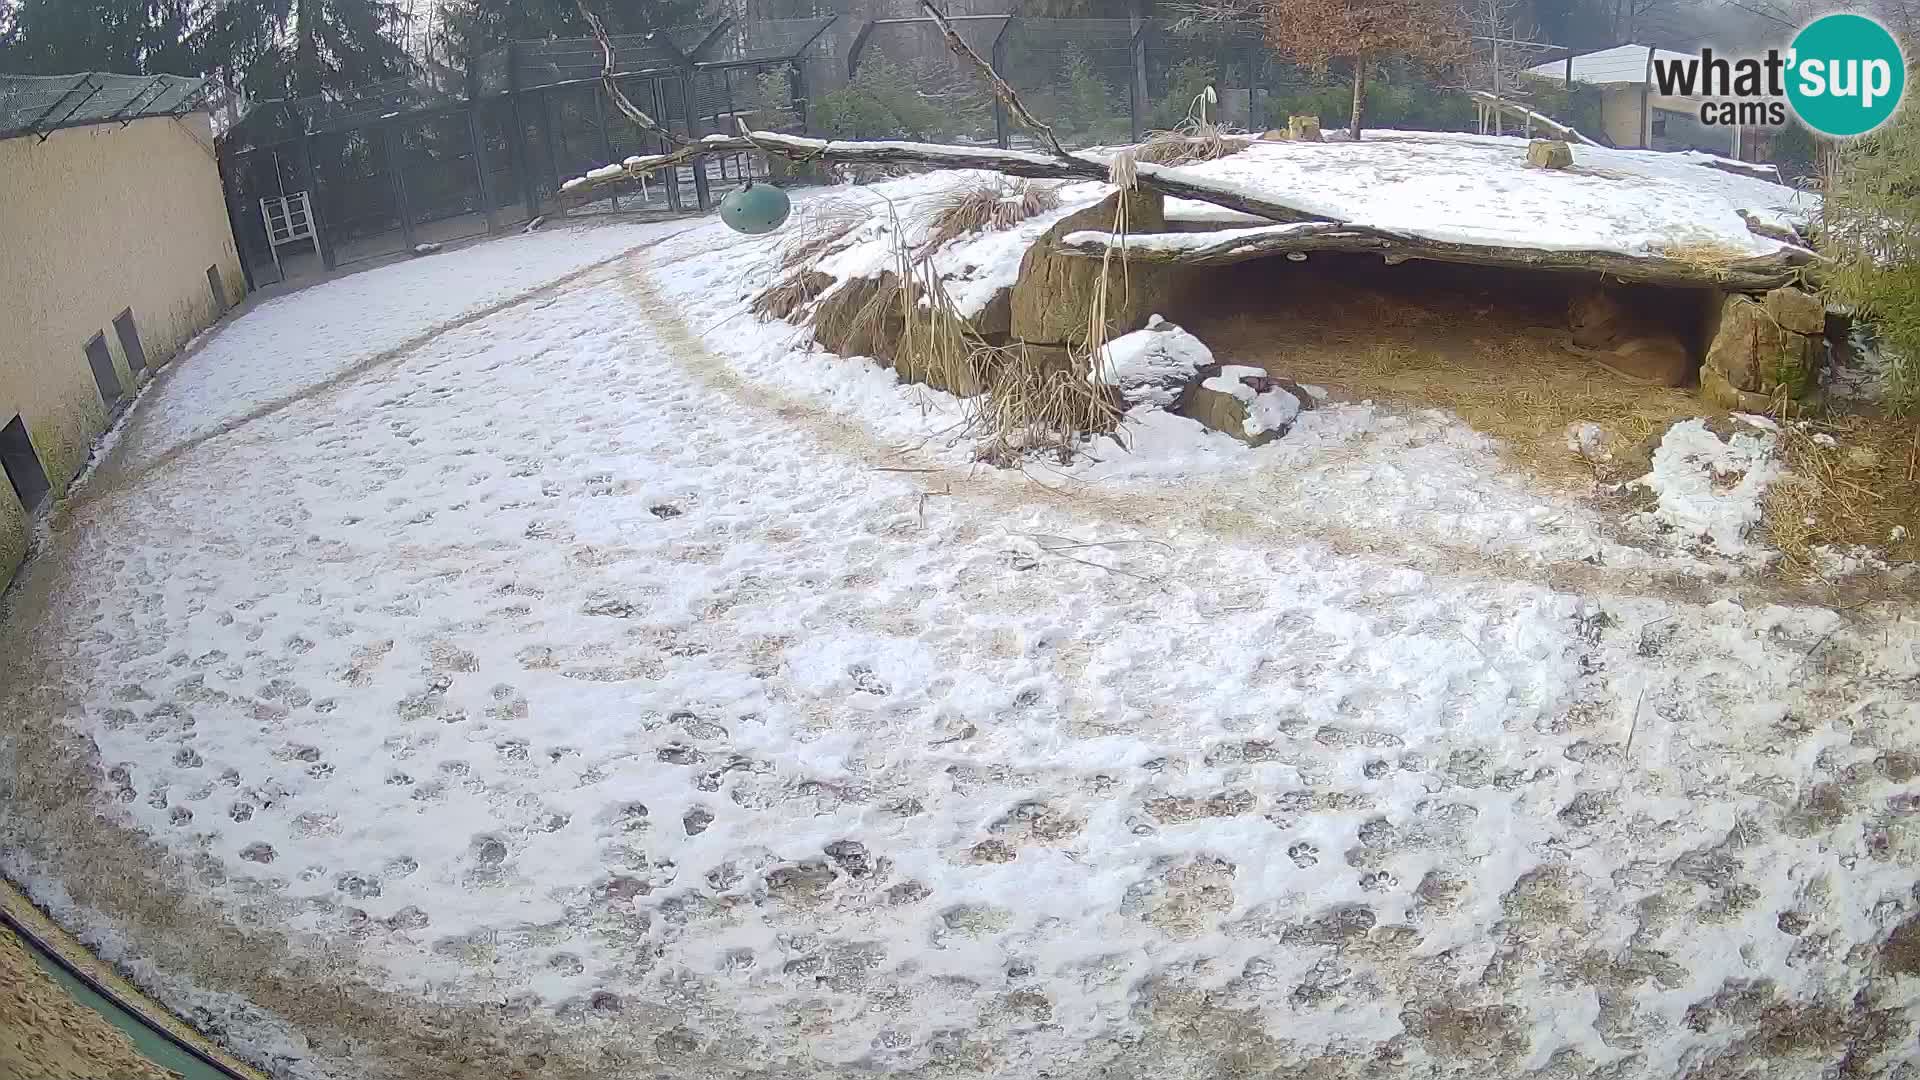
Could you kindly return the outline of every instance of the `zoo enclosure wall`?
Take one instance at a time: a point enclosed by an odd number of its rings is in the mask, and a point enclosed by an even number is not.
[[[554,197],[566,180],[602,165],[671,148],[627,120],[603,86],[603,50],[594,38],[517,42],[481,55],[464,72],[437,66],[344,96],[260,103],[221,136],[221,158],[234,230],[254,284],[282,279],[281,250],[302,254],[326,269],[410,251],[418,244],[488,234],[554,211]],[[612,38],[617,86],[639,108],[684,139],[753,128],[846,138],[916,138],[1006,146],[1035,146],[925,16],[866,20],[826,17],[745,22],[729,20]],[[1002,14],[953,16],[959,34],[994,65],[1071,146],[1130,141],[1197,115],[1251,131],[1283,122],[1290,112],[1344,113],[1348,91],[1340,79],[1299,69],[1268,49],[1255,29],[1189,29],[1154,19],[1042,19]],[[722,192],[771,169],[759,155],[738,154],[682,166],[565,213],[707,209]],[[1467,129],[1475,116],[1463,95],[1436,95],[1427,87],[1382,97],[1381,122]],[[270,244],[261,203],[305,191],[316,227],[313,240],[286,250]],[[1196,100],[1208,84],[1217,90],[1214,104]]]
[[[0,585],[7,581],[25,554],[29,517],[62,492],[86,463],[92,441],[131,400],[140,382],[219,316],[242,286],[241,269],[222,200],[210,119],[205,112],[168,112],[125,120],[61,123],[0,140],[0,287],[0,457],[9,483],[0,485]],[[165,213],[154,213],[155,193],[165,193]]]

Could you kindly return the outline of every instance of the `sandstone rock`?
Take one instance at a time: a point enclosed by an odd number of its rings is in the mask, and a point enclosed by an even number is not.
[[[1824,334],[1826,326],[1825,305],[1814,295],[1792,287],[1781,287],[1765,293],[1764,302],[1767,311],[1782,328],[1802,334]]]
[[[1810,389],[1823,346],[1823,336],[1792,331],[1775,318],[1768,302],[1736,293],[1725,298],[1714,335],[1709,345],[1704,367],[1714,369],[1732,389],[1770,398],[1777,390],[1798,397]],[[1791,299],[1781,302],[1799,325],[1806,325],[1804,306]]]
[[[1083,344],[1087,339],[1097,284],[1104,271],[1110,274],[1106,307],[1106,335],[1110,340],[1144,326],[1149,317],[1161,308],[1173,275],[1167,268],[1142,265],[1103,267],[1100,260],[1062,256],[1052,249],[1057,240],[1075,231],[1114,230],[1118,193],[1094,206],[1067,216],[1043,234],[1024,255],[1011,297],[1010,330],[1013,337],[1026,342],[1056,344]],[[1142,190],[1129,193],[1126,229],[1131,234],[1165,231],[1164,200],[1156,193]]]
[[[1564,169],[1573,165],[1573,155],[1570,147],[1565,141],[1536,139],[1530,141],[1527,151],[1527,164],[1532,167],[1552,169]]]
[[[1271,377],[1258,368],[1236,365],[1212,365],[1201,370],[1173,412],[1199,422],[1204,427],[1227,434],[1253,446],[1261,446],[1287,433],[1300,412],[1314,408],[1313,397],[1293,381]]]
[[[815,340],[827,350],[845,356],[892,358],[904,329],[904,322],[898,303],[885,300],[896,295],[896,275],[887,272],[876,277],[848,281],[821,302],[814,316]]]
[[[1716,407],[1730,411],[1765,414],[1771,411],[1773,402],[1764,395],[1737,389],[1730,384],[1722,372],[1710,366],[1703,366],[1700,373],[1700,393],[1702,398]]]
[[[813,316],[814,339],[827,350],[846,356],[867,356],[891,365],[904,382],[921,383],[966,397],[984,389],[977,373],[965,361],[953,360],[951,368],[937,367],[916,356],[903,356],[901,346],[907,329],[896,276],[888,271],[874,278],[851,280],[821,301]]]
[[[996,292],[983,308],[968,319],[969,324],[978,335],[989,340],[1002,339],[1011,333],[1012,303],[1012,289],[1003,289]]]

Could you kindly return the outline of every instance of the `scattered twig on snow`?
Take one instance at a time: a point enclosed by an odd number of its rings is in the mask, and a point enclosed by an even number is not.
[[[926,500],[930,497],[952,496],[951,486],[949,483],[944,490],[936,492],[929,491],[920,493],[918,504],[918,520],[920,529],[924,531],[926,527],[925,520],[925,514]]]
[[[1637,724],[1645,694],[1645,685],[1643,684],[1637,697],[1630,725],[1629,735],[1622,756],[1630,758],[1631,750],[1635,735],[1637,731]]]
[[[906,473],[931,473],[940,471],[939,469],[927,467],[881,466],[876,466],[872,471]]]

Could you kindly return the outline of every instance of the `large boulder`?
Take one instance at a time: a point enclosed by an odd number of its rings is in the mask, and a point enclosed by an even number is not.
[[[1145,328],[1122,336],[1108,343],[1087,375],[1094,384],[1113,388],[1127,407],[1142,406],[1169,408],[1177,404],[1200,370],[1216,366],[1211,352],[1203,342],[1177,325],[1154,314]]]
[[[1135,264],[1123,267],[1117,258],[1105,266],[1101,260],[1060,255],[1053,247],[1058,240],[1076,231],[1114,232],[1119,196],[1117,192],[1094,206],[1068,215],[1044,233],[1024,255],[1011,296],[1010,331],[1015,340],[1048,344],[1086,344],[1098,285],[1104,272],[1108,277],[1105,313],[1106,337],[1110,340],[1142,327],[1163,304],[1172,277],[1166,268]],[[1139,190],[1128,193],[1124,229],[1130,234],[1165,231],[1164,200],[1155,192]]]
[[[963,396],[977,394],[984,388],[964,343],[949,340],[937,359],[922,355],[928,350],[904,348],[907,337],[903,299],[897,275],[887,271],[876,277],[850,280],[824,298],[815,310],[813,319],[814,339],[827,350],[847,357],[867,356],[892,366],[902,381],[923,384]]]
[[[1231,436],[1253,446],[1263,445],[1286,434],[1301,412],[1314,408],[1313,397],[1295,382],[1268,376],[1264,370],[1243,365],[1213,365],[1202,369],[1173,412],[1197,421],[1202,426]]]
[[[1817,296],[1796,288],[1782,287],[1769,291],[1762,299],[1769,315],[1784,329],[1807,335],[1824,334],[1826,327],[1825,305]]]
[[[1796,290],[1780,289],[1761,298],[1732,293],[1724,299],[1703,366],[1702,387],[1708,387],[1708,371],[1732,390],[1769,398],[1781,393],[1798,398],[1812,389],[1824,345],[1824,309],[1816,299]],[[1807,332],[1796,328],[1811,327]]]
[[[890,271],[875,277],[849,280],[821,300],[813,319],[815,340],[829,351],[846,357],[865,356],[889,360],[894,356],[904,329],[904,320],[898,294],[898,277]]]
[[[1573,155],[1570,146],[1565,141],[1536,139],[1529,142],[1526,157],[1527,165],[1531,167],[1560,170],[1571,167],[1573,163]]]

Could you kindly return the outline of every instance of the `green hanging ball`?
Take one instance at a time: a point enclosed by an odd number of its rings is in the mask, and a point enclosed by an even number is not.
[[[720,215],[727,226],[737,232],[752,235],[769,233],[780,227],[791,214],[791,203],[787,194],[779,188],[764,182],[750,182],[725,197],[720,204]]]

